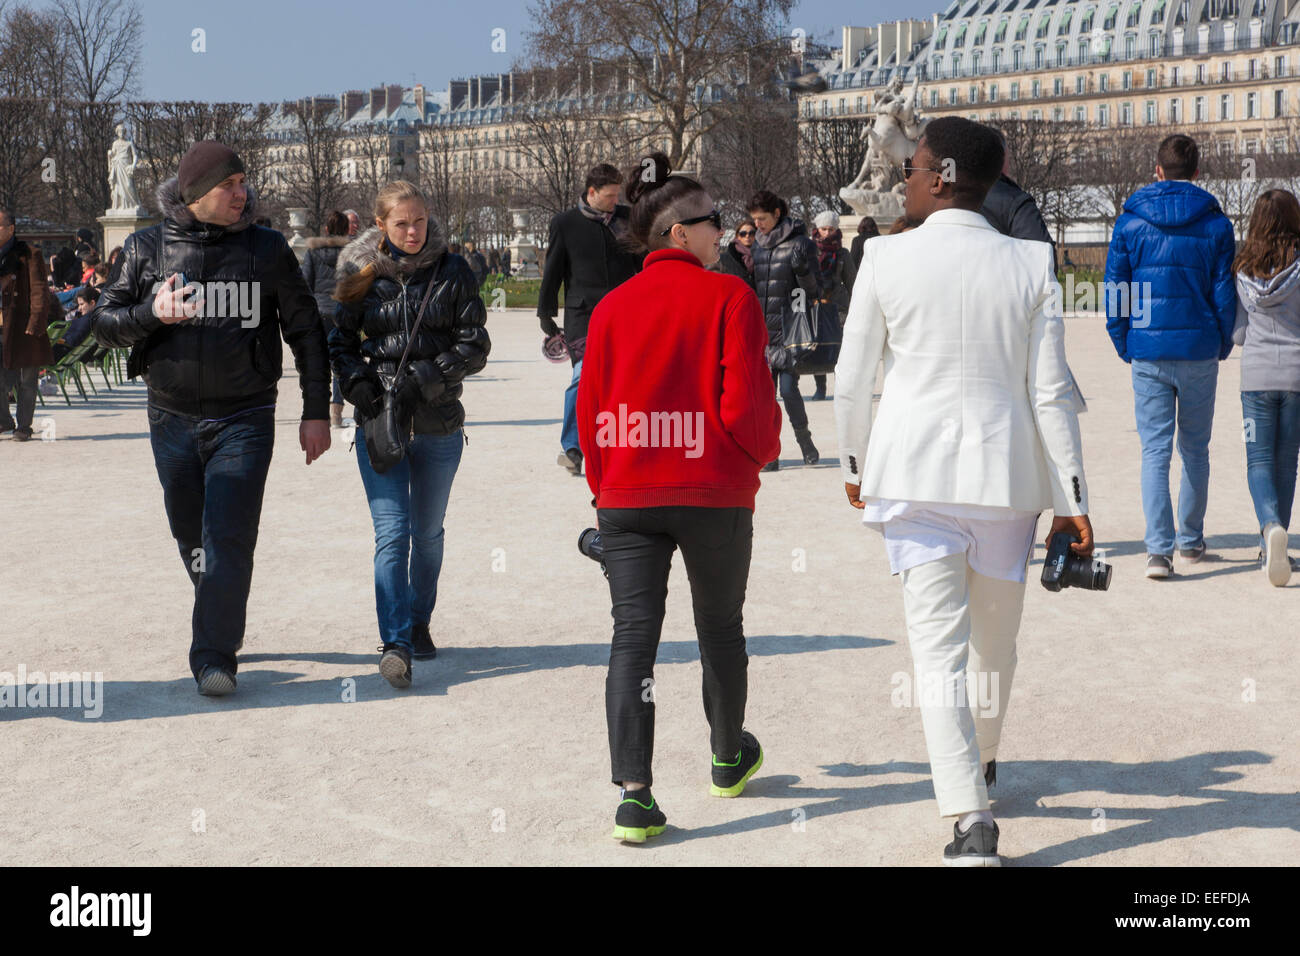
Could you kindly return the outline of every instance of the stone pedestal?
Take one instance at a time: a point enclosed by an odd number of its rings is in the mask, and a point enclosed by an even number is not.
[[[881,192],[863,189],[850,189],[846,187],[840,190],[840,196],[857,214],[857,218],[849,217],[841,217],[841,230],[846,236],[850,234],[844,224],[846,220],[853,218],[852,225],[855,235],[857,223],[864,217],[869,216],[874,219],[882,235],[886,235],[895,220],[903,215],[903,196],[893,192]]]
[[[108,254],[115,248],[122,246],[126,237],[135,232],[153,225],[160,221],[157,217],[152,217],[144,207],[138,207],[134,210],[109,210],[97,219],[103,231],[102,259],[106,262]]]
[[[538,249],[531,239],[526,236],[530,220],[528,209],[510,209],[514,230],[514,235],[509,245],[511,257],[511,270],[513,275],[523,277],[537,277],[541,275]]]
[[[300,261],[304,258],[307,246],[307,239],[302,232],[307,228],[308,216],[308,209],[304,207],[291,207],[286,210],[289,217],[289,224],[294,233],[288,238],[288,243]]]

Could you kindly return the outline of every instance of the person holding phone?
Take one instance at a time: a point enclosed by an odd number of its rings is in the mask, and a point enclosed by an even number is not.
[[[177,174],[160,185],[156,194],[165,218],[161,223],[130,235],[124,242],[121,273],[103,291],[91,317],[92,333],[103,347],[130,347],[128,375],[146,380],[151,443],[170,527],[194,590],[190,663],[200,694],[219,697],[236,690],[237,652],[242,646],[264,488],[272,456],[282,338],[293,351],[304,405],[298,440],[308,466],[330,447],[328,358],[317,305],[299,271],[297,259],[280,232],[253,224],[257,197],[247,185],[244,164],[235,152],[217,141],[197,141],[181,159]],[[220,301],[207,302],[200,290],[208,285],[221,291]]]

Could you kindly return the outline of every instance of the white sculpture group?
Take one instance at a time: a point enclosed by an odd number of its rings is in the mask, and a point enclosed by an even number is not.
[[[860,214],[889,216],[895,209],[901,214],[901,200],[905,187],[902,172],[903,165],[912,156],[928,122],[917,110],[919,77],[914,78],[911,88],[905,94],[902,77],[896,77],[889,87],[876,93],[872,106],[874,121],[866,130],[866,153],[858,174],[854,181],[840,191],[841,198]]]

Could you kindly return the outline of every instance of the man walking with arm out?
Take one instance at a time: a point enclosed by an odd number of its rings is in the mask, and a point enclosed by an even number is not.
[[[958,818],[943,861],[951,865],[997,865],[998,828],[990,811],[987,789],[996,777],[994,763],[1016,662],[1015,646],[1037,518],[1046,507],[1056,512],[1050,534],[1075,534],[1074,554],[1089,555],[1093,548],[1078,426],[1065,359],[1060,297],[1048,244],[1001,236],[978,211],[1003,164],[1003,147],[996,131],[961,117],[933,120],[906,167],[906,217],[920,227],[866,244],[845,328],[835,398],[841,467],[848,499],[867,525],[882,533],[893,573],[902,576],[907,627],[918,687],[943,686],[943,701],[921,700],[920,707],[940,816]],[[872,423],[872,401],[878,362],[885,367],[879,411]],[[989,700],[968,701],[970,687],[987,688]]]
[[[232,150],[214,141],[200,141],[181,158],[178,174],[157,189],[164,221],[125,239],[121,274],[102,294],[92,318],[93,335],[105,347],[131,347],[129,375],[143,375],[148,386],[150,437],[169,522],[195,592],[190,664],[201,695],[220,696],[235,690],[236,653],[243,644],[246,609],[265,482],[272,455],[277,384],[281,370],[281,337],[291,346],[300,380],[304,410],[298,436],[308,465],[329,448],[329,364],[317,306],[300,273],[297,260],[281,233],[253,224],[255,197],[246,185],[243,162]]]

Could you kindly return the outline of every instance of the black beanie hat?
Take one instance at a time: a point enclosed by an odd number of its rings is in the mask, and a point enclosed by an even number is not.
[[[233,174],[245,172],[245,167],[237,154],[227,146],[213,140],[203,140],[193,144],[181,159],[178,170],[178,183],[182,200],[187,205],[198,200],[215,186]]]

